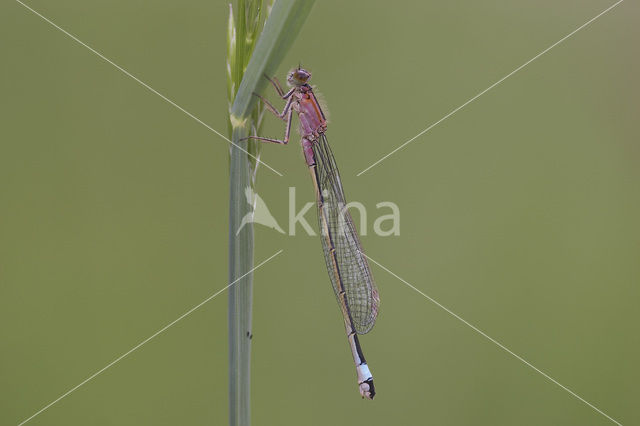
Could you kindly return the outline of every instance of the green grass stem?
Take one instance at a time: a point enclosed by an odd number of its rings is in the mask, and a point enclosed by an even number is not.
[[[259,38],[256,42],[265,14],[262,0],[237,0],[235,9],[235,15],[232,7],[229,20],[227,61],[228,69],[228,94],[230,107],[229,128],[231,139],[236,146],[232,145],[230,151],[229,256],[229,282],[233,282],[253,268],[253,257],[254,241],[253,227],[250,222],[238,232],[243,216],[252,213],[250,204],[247,199],[247,190],[254,187],[260,149],[260,143],[240,139],[260,130],[261,107],[252,93],[262,91],[266,82],[264,75],[272,75],[291,45],[313,5],[314,0],[276,0],[265,23]],[[231,426],[250,426],[250,369],[252,326],[252,292],[253,274],[248,274],[229,289],[229,422]]]

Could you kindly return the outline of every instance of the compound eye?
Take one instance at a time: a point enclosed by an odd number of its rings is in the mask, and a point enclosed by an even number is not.
[[[309,76],[309,74],[303,71],[300,71],[296,73],[296,78],[301,81],[305,82],[308,80]]]

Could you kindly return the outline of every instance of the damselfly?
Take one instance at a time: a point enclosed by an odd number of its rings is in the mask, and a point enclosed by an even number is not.
[[[287,101],[281,113],[264,98],[258,95],[268,110],[287,123],[283,140],[254,136],[250,138],[262,141],[283,144],[288,144],[294,111],[298,116],[302,148],[316,192],[318,219],[326,265],[343,317],[348,339],[356,367],[358,384],[362,396],[371,399],[376,395],[372,376],[366,362],[357,335],[369,332],[374,325],[378,312],[379,298],[366,257],[363,252],[352,218],[346,207],[346,202],[338,169],[326,136],[327,124],[326,118],[312,88],[308,83],[312,75],[306,70],[299,67],[288,73],[287,81],[291,89],[285,93],[277,79],[267,77],[281,98]]]

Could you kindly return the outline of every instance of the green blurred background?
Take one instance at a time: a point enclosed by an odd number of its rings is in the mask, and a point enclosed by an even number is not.
[[[394,201],[401,209],[400,237],[365,236],[362,241],[369,255],[626,426],[640,423],[639,361],[640,151],[638,144],[640,7],[631,0],[623,3],[361,177],[355,174],[614,3],[606,1],[324,1],[319,0],[278,74],[301,62],[315,74],[313,80],[327,100],[332,117],[329,134],[349,199],[368,206],[370,232],[379,201]],[[9,0],[0,5],[0,133],[0,424],[14,426],[227,284],[228,143],[18,4]],[[319,241],[299,229],[294,238],[257,225],[256,264],[282,248],[285,252],[255,273],[252,399],[254,425],[601,425],[614,424],[376,266],[372,266],[383,303],[377,325],[362,341],[379,393],[374,402],[360,400],[340,316],[323,263]],[[28,1],[29,5],[226,135],[225,48],[227,5],[226,1]],[[227,424],[227,301],[224,293],[29,422],[33,425],[221,425]],[[281,178],[262,167],[256,189],[285,230],[288,216],[288,187],[296,187],[298,207],[313,199],[312,187],[297,142],[288,147],[264,146],[263,159],[286,175]],[[269,116],[265,134],[279,137],[283,126]],[[315,227],[314,211],[306,219]]]

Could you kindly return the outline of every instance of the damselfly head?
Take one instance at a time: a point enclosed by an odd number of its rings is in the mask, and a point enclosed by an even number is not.
[[[291,86],[302,86],[306,84],[311,77],[311,73],[308,71],[299,67],[290,71],[287,77],[288,84]]]

